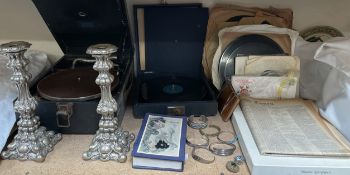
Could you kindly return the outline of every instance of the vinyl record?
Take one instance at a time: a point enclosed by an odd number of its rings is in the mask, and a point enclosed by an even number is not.
[[[331,38],[336,37],[343,37],[344,35],[337,29],[333,27],[329,26],[313,26],[315,27],[308,28],[300,32],[300,36],[307,41],[312,42],[323,42]]]
[[[226,47],[221,56],[218,67],[220,79],[221,79],[221,83],[230,78],[234,74],[235,70],[235,58],[239,55],[275,55],[284,54],[283,49],[274,41],[268,37],[262,35],[254,34],[245,35],[240,37],[233,41]]]
[[[186,77],[176,77],[159,77],[148,80],[141,83],[141,98],[143,102],[149,102],[153,103],[158,102],[166,102],[187,101],[198,101],[204,99],[208,92],[204,83],[204,82],[199,79],[190,78]]]
[[[37,90],[40,96],[48,100],[57,101],[84,101],[94,99],[100,97],[100,88],[95,82],[96,77],[98,76],[98,72],[92,69],[69,69],[67,70],[59,71],[49,75],[43,79],[39,81],[37,86]],[[118,76],[114,76],[114,80],[111,86],[112,91],[117,85],[118,83]]]

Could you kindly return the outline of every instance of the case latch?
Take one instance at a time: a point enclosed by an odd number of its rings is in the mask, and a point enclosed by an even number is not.
[[[57,109],[56,114],[57,126],[60,127],[66,127],[64,128],[70,127],[70,119],[73,113],[73,103],[71,102],[64,103],[60,102],[62,103],[56,103]]]
[[[185,106],[169,106],[168,105],[167,110],[168,115],[172,115],[181,116],[185,115]]]

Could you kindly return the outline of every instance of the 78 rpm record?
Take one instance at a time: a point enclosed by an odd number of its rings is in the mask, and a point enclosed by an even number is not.
[[[187,101],[195,101],[202,100],[206,97],[208,92],[204,83],[204,82],[199,79],[197,79],[186,77],[158,77],[142,82],[141,87],[141,97],[142,101],[147,102],[164,102]]]
[[[98,72],[92,69],[66,69],[68,70],[59,71],[49,75],[40,81],[37,86],[37,90],[40,96],[48,100],[57,101],[84,101],[99,98],[101,94],[100,93],[100,88],[95,82],[96,77],[98,76]],[[112,91],[117,85],[119,81],[117,76],[114,76],[114,80],[110,87]],[[113,69],[111,72],[114,74]]]
[[[284,54],[283,49],[274,41],[268,37],[263,35],[255,34],[248,34],[240,37],[235,40],[231,41],[231,43],[226,47],[221,56],[218,67],[219,75],[222,82],[230,78],[234,74],[235,64],[235,60],[236,56],[241,55],[273,55]]]
[[[337,29],[333,27],[329,26],[313,26],[315,27],[308,28],[300,32],[300,36],[303,38],[307,41],[312,42],[323,42],[331,38],[336,37],[343,37],[344,35]]]

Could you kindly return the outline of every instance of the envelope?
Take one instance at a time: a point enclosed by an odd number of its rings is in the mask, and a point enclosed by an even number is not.
[[[259,76],[263,74],[266,70],[273,71],[280,75],[286,74],[291,70],[300,72],[300,61],[298,57],[294,56],[239,56],[241,57],[236,57],[235,62],[235,75],[250,75]]]
[[[232,76],[231,81],[233,87],[236,93],[240,96],[247,96],[255,98],[264,99],[285,99],[294,98],[298,97],[298,72],[291,72],[286,76],[282,76],[278,77],[272,76]]]

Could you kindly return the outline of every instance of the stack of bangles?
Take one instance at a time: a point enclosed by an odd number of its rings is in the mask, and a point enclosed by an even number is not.
[[[209,152],[208,148],[207,148],[209,144],[209,140],[207,136],[203,135],[202,135],[201,139],[202,141],[201,143],[197,143],[191,142],[192,141],[188,138],[186,138],[186,142],[189,146],[193,147],[192,152],[192,158],[197,161],[201,163],[208,164],[213,163],[215,161],[215,157],[213,155],[211,159],[206,159],[202,157],[198,154],[198,150],[204,150]]]
[[[214,155],[212,159],[206,159],[202,157],[199,155],[197,150],[205,150],[209,151],[214,154],[220,156],[228,156],[233,154],[236,148],[237,147],[233,144],[237,141],[237,138],[233,132],[225,131],[221,131],[220,127],[219,127],[215,125],[209,125],[205,128],[212,128],[216,130],[215,132],[211,133],[207,133],[205,129],[204,128],[199,130],[202,136],[200,137],[201,141],[195,142],[190,138],[187,137],[186,140],[187,145],[193,147],[192,154],[193,159],[201,163],[208,164],[212,163],[216,160]],[[209,144],[209,137],[217,137],[218,142],[213,143]],[[228,135],[230,139],[225,139]]]

